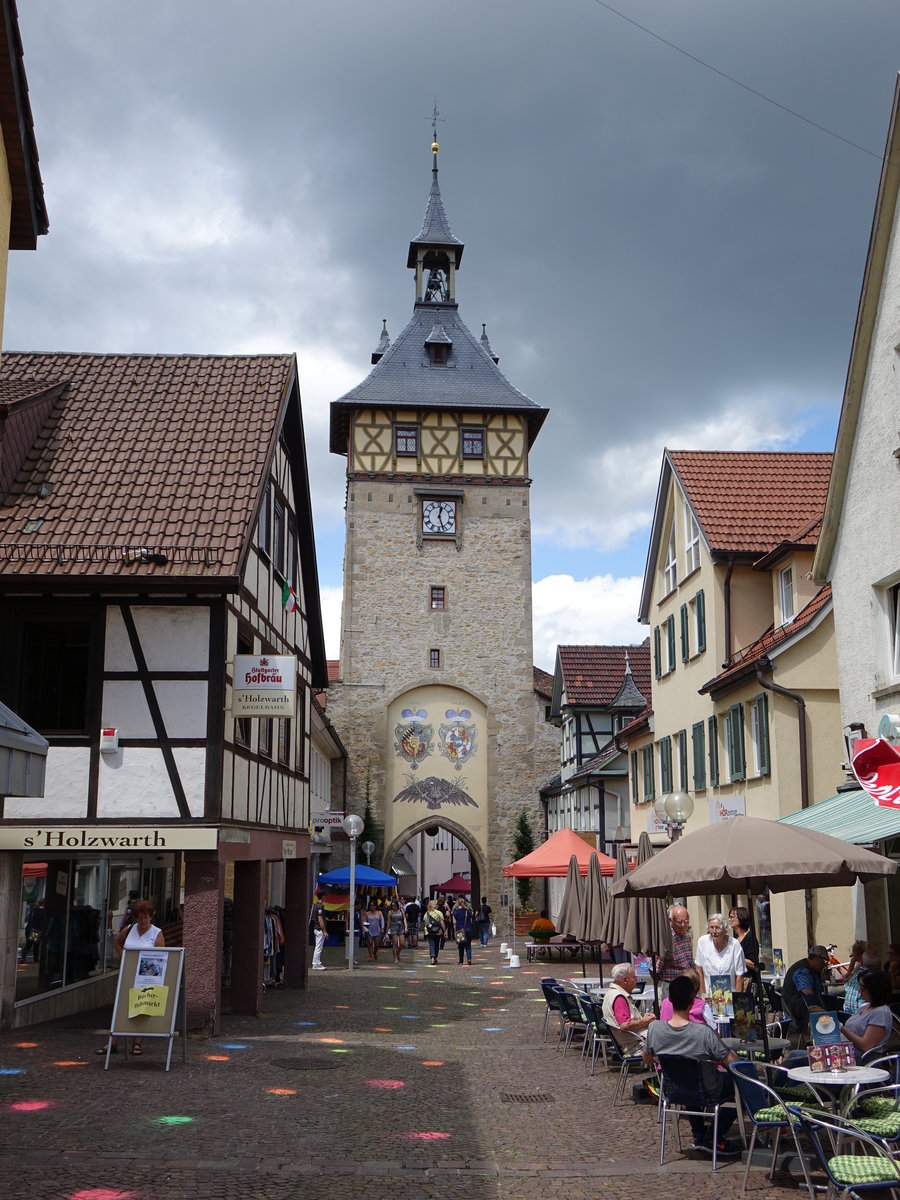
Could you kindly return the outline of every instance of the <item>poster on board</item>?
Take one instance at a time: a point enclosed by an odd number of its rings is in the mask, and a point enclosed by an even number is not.
[[[121,959],[105,1064],[108,1070],[113,1037],[168,1038],[166,1072],[170,1066],[176,1023],[182,1036],[183,1061],[186,1060],[186,1025],[183,981],[184,947],[141,947],[125,949]]]

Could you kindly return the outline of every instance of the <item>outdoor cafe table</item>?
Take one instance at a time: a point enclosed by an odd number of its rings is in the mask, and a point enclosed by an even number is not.
[[[759,1039],[754,1042],[743,1041],[736,1037],[726,1037],[721,1039],[728,1048],[737,1054],[746,1053],[751,1055],[757,1051],[762,1052],[764,1048],[763,1040]],[[769,1036],[768,1040],[769,1048],[769,1057],[771,1061],[791,1046],[790,1039]]]
[[[788,1069],[788,1078],[815,1086],[836,1087],[840,1088],[840,1105],[842,1110],[854,1088],[863,1085],[885,1083],[890,1077],[890,1072],[879,1068],[862,1065],[844,1069],[814,1071],[811,1067],[803,1065]]]

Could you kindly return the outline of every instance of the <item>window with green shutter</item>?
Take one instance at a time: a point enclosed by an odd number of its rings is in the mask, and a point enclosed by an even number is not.
[[[744,740],[743,706],[739,703],[729,707],[726,720],[726,745],[729,781],[743,780],[746,776],[746,768]]]
[[[692,725],[693,768],[694,790],[701,790],[706,788],[706,763],[705,726],[703,720]]]
[[[680,609],[681,631],[681,657],[683,662],[687,662],[690,656],[689,617],[689,613],[687,604],[683,604]]]
[[[661,676],[661,634],[659,626],[655,626],[653,632],[654,668],[654,674],[658,680]]]
[[[696,651],[698,654],[706,650],[705,596],[702,589],[697,592],[694,602],[695,640]]]
[[[673,788],[672,755],[672,745],[671,738],[667,736],[659,740],[660,782],[661,794],[666,795],[672,792]]]
[[[655,798],[655,782],[653,748],[652,744],[642,748],[643,800],[652,802]]]
[[[683,791],[687,791],[689,787],[687,747],[687,732],[683,729],[677,733],[679,777],[679,788]]]
[[[770,771],[770,755],[767,704],[767,693],[761,693],[751,704],[751,735],[754,754],[754,766],[756,774],[760,776],[768,775]]]
[[[719,784],[718,730],[717,715],[709,716],[707,723],[708,736],[709,785],[715,786]]]
[[[631,789],[632,800],[635,804],[639,803],[638,757],[636,750],[631,750],[630,755]]]
[[[674,615],[669,615],[665,620],[667,656],[666,667],[668,673],[674,671],[676,666],[676,644]]]

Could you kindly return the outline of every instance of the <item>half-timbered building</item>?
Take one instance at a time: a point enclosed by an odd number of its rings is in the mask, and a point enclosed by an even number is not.
[[[289,356],[224,357],[5,353],[0,370],[0,422],[6,430],[0,521],[0,697],[49,741],[44,799],[0,799],[0,857],[30,881],[25,894],[44,900],[43,930],[36,958],[0,984],[14,999],[11,1021],[19,1026],[109,999],[118,967],[112,944],[132,890],[151,898],[170,939],[184,938],[189,1025],[214,1027],[221,1005],[224,896],[233,900],[230,1006],[233,1011],[258,1012],[263,988],[263,919],[267,903],[284,909],[284,981],[299,986],[305,980],[309,861],[310,692],[327,682],[296,358]],[[237,654],[293,657],[297,665],[293,711],[283,717],[231,716],[234,661]],[[7,897],[0,927],[20,929],[24,911]]]

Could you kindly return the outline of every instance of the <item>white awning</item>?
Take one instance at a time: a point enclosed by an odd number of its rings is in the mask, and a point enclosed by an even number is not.
[[[0,702],[0,794],[7,796],[43,797],[48,742],[10,709]]]

